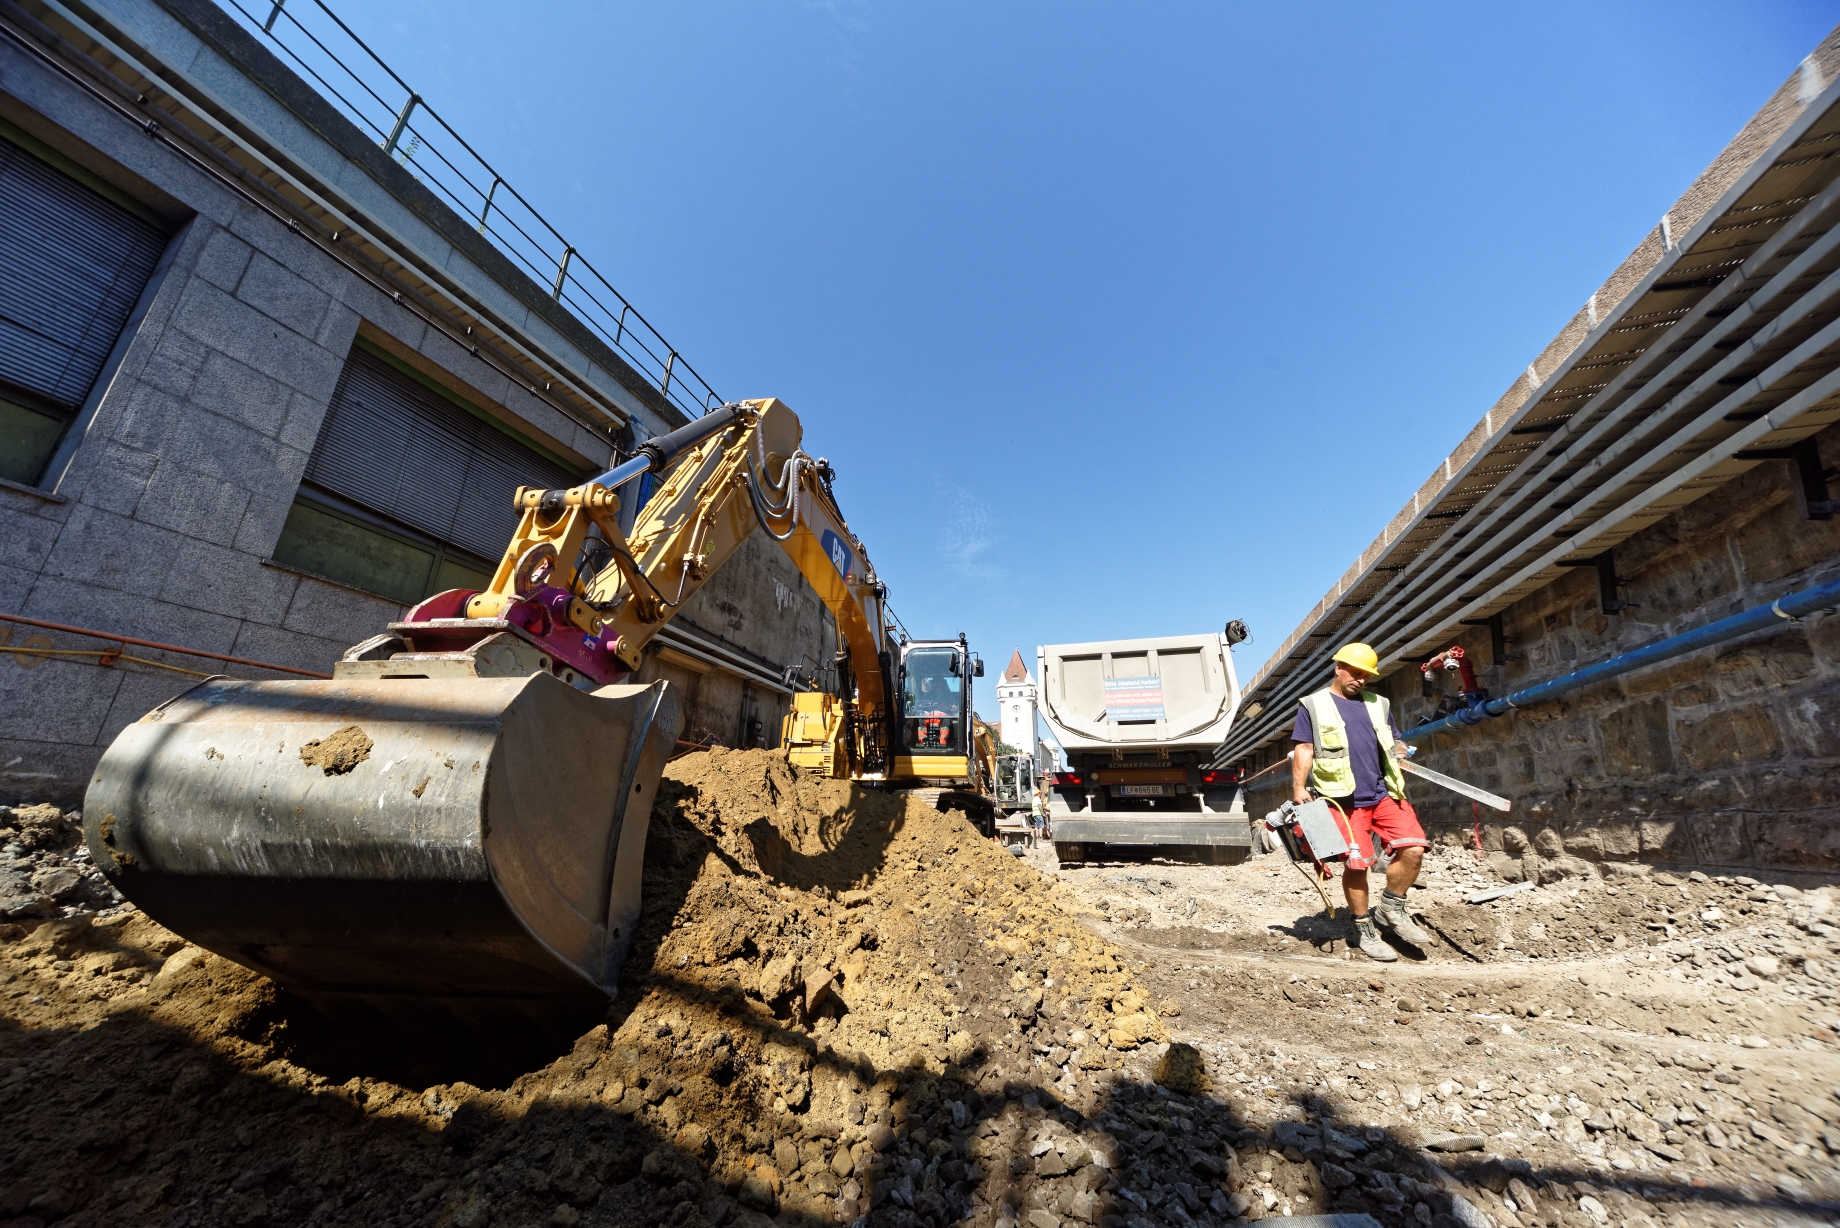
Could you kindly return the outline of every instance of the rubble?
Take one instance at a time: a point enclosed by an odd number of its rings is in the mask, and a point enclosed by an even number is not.
[[[651,822],[645,917],[620,996],[601,1025],[556,1043],[519,1035],[432,1044],[360,1022],[331,1023],[244,969],[186,943],[127,906],[79,894],[1,926],[0,1224],[599,1224],[855,1224],[876,1228],[1180,1228],[1343,1211],[1365,1211],[1386,1225],[1694,1225],[1828,1222],[1840,1189],[1840,1051],[1833,1031],[1834,891],[1664,872],[1564,880],[1479,906],[1462,902],[1494,873],[1463,849],[1437,849],[1413,905],[1439,936],[1437,947],[1383,967],[1351,954],[1307,881],[1270,857],[1231,867],[1141,863],[1056,871],[1045,848],[1020,860],[919,802],[796,773],[770,751],[698,752],[673,762]],[[8,898],[50,868],[83,873],[70,816],[34,810],[8,834]]]
[[[84,913],[107,912],[121,905],[122,898],[91,863],[90,852],[82,842],[80,812],[62,812],[55,805],[39,804],[14,808],[0,806],[0,918],[10,921],[67,917]]]

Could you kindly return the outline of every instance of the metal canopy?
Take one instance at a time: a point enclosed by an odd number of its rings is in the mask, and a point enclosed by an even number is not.
[[[1371,643],[1386,671],[1447,646],[1465,621],[1486,619],[1760,463],[1840,418],[1840,81],[1840,31],[1834,32],[1763,108],[1450,457],[1248,684],[1243,709],[1256,711],[1224,741],[1213,762],[1220,766],[1243,759],[1289,728],[1297,698],[1325,683],[1333,650],[1351,639]]]

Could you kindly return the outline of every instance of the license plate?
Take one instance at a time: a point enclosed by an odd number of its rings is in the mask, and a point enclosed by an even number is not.
[[[1160,784],[1138,784],[1136,785],[1122,785],[1117,787],[1120,796],[1135,797],[1152,796],[1165,796],[1168,787]]]

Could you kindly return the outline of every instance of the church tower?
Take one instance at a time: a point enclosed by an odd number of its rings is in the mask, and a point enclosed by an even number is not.
[[[1036,720],[1038,697],[1037,684],[1029,675],[1018,649],[999,682],[997,692],[1000,708],[1001,739],[1019,752],[1038,758],[1039,743]]]

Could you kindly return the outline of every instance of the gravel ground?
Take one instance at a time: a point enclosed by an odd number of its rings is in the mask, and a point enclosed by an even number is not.
[[[1839,1044],[1840,932],[1830,923],[1840,892],[1630,866],[1580,871],[1484,904],[1466,904],[1468,895],[1505,885],[1494,862],[1448,846],[1432,851],[1411,905],[1438,941],[1389,966],[1348,950],[1345,907],[1331,923],[1311,882],[1281,857],[1257,857],[1233,867],[1128,862],[1057,869],[1044,849],[1031,862],[1074,886],[1090,925],[1113,939],[1150,990],[1184,1002],[1171,1037],[1196,1046],[1215,1075],[1215,1094],[1273,1144],[1254,1150],[1260,1174],[1241,1187],[1271,1214],[1387,1204],[1413,1179],[1399,1205],[1426,1224],[1439,1218],[1412,1205],[1426,1185],[1462,1186],[1462,1197],[1495,1224],[1790,1224],[1835,1222],[1840,1211],[1840,1048]]]

